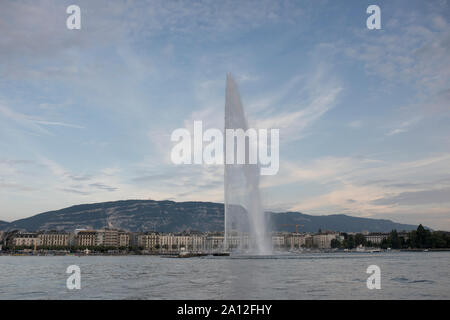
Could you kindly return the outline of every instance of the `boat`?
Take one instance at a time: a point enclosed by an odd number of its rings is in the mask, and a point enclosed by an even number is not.
[[[224,252],[216,252],[218,253],[214,253],[211,255],[216,256],[230,256],[230,253]]]
[[[359,252],[367,252],[366,248],[361,245],[360,244],[357,248],[356,246],[356,251]]]
[[[203,253],[195,253],[183,251],[176,256],[179,258],[184,258],[197,257],[206,256],[209,254]]]

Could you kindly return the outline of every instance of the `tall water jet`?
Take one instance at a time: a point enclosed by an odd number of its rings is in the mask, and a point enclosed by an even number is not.
[[[224,177],[225,227],[224,245],[226,250],[233,251],[238,251],[256,254],[270,254],[272,250],[272,246],[267,229],[267,224],[266,217],[262,208],[259,186],[260,176],[260,167],[258,163],[254,164],[250,164],[249,157],[250,148],[255,147],[250,145],[250,140],[246,138],[245,151],[245,164],[237,164],[237,161],[232,164],[225,162]],[[248,124],[241,101],[239,92],[236,83],[228,73],[226,82],[225,127],[224,159],[227,159],[227,129],[241,129],[245,132],[248,128]],[[233,155],[237,155],[237,144],[233,143],[235,147]]]

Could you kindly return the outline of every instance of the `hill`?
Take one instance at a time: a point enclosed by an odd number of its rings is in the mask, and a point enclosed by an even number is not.
[[[8,222],[2,221],[0,219],[0,231],[7,228],[9,224]]]
[[[0,221],[0,230],[12,230],[16,229],[29,231],[46,230],[62,230],[71,231],[78,228],[98,229],[109,227],[132,231],[147,231],[176,232],[193,230],[202,231],[223,231],[224,219],[224,207],[223,203],[201,202],[185,202],[142,200],[124,200],[119,201],[77,205],[58,210],[41,213],[30,217],[14,221],[10,223]],[[339,214],[323,216],[314,216],[296,212],[288,212],[280,213],[268,212],[267,214],[271,221],[272,229],[278,231],[295,231],[295,224],[304,224],[300,231],[311,232],[316,232],[320,229],[347,232],[358,232],[364,230],[372,232],[388,232],[393,229],[402,230],[409,230],[416,229],[417,225],[411,225],[396,223],[389,220],[364,218],[355,217]]]

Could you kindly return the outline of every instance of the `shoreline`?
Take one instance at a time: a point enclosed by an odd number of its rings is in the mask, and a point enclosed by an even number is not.
[[[48,251],[50,252],[35,253],[31,252],[27,253],[0,253],[0,257],[3,256],[30,257],[36,256],[43,257],[54,257],[58,256],[62,257],[69,256],[85,257],[112,256],[156,256],[170,258],[187,258],[182,256],[178,252],[170,253],[91,253],[87,254],[83,253],[68,253],[54,252]],[[277,252],[266,256],[273,256],[317,254],[375,254],[407,252],[450,252],[450,248],[439,248],[437,249],[400,249],[375,251],[369,250],[365,251],[353,250],[335,250],[337,251],[330,250],[310,251],[288,252],[290,251],[282,252]],[[216,256],[221,256],[212,252],[210,253],[206,252],[204,253],[194,253],[190,256],[188,258],[195,257]],[[238,255],[247,255],[251,256],[251,254],[235,254]]]

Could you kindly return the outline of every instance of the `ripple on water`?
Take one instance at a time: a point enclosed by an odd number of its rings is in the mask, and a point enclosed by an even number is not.
[[[259,257],[223,257],[203,259],[165,259],[158,257],[86,257],[75,262],[73,258],[63,257],[55,259],[48,257],[34,258],[1,256],[2,275],[0,275],[0,299],[149,299],[235,299],[239,298],[266,299],[308,299],[312,297],[324,299],[450,299],[450,252],[429,254],[425,260],[423,253],[418,253],[380,254],[376,256],[350,255],[329,253],[291,256]],[[65,271],[68,265],[80,264],[82,276],[82,290],[64,291],[67,275]],[[366,268],[380,258],[376,263],[382,270],[382,290],[378,292],[368,291],[366,284],[367,277]]]

